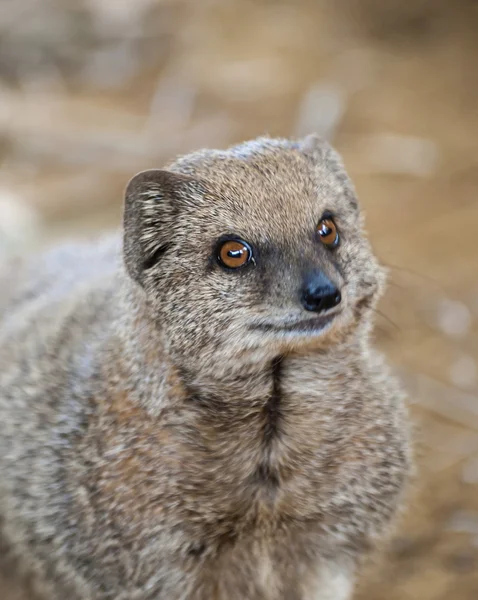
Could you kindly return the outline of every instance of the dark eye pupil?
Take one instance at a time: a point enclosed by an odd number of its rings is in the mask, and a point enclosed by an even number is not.
[[[236,259],[241,258],[243,254],[245,251],[245,249],[241,249],[237,250],[229,250],[227,253],[228,256],[234,259]]]
[[[329,218],[323,218],[318,225],[317,230],[323,244],[329,248],[335,248],[338,244],[339,240],[339,236],[337,228],[333,220]]]
[[[230,268],[238,268],[244,266],[250,261],[252,254],[250,246],[245,242],[241,240],[233,240],[226,240],[219,248],[218,255],[219,262],[224,266]]]

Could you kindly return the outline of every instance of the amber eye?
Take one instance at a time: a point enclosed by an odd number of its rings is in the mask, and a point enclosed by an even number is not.
[[[238,240],[227,240],[220,246],[218,256],[220,263],[227,268],[234,269],[244,266],[252,259],[252,251],[250,247],[246,242]]]
[[[337,228],[334,222],[331,218],[324,218],[319,222],[317,230],[321,240],[323,244],[330,248],[334,248],[338,246],[339,240],[339,236]]]

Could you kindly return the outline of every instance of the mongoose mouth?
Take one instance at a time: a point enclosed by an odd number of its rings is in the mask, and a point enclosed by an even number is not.
[[[266,321],[257,323],[252,326],[253,329],[270,332],[287,333],[297,333],[316,334],[323,331],[334,319],[338,313],[323,315],[312,318],[294,321],[278,322],[268,322]]]

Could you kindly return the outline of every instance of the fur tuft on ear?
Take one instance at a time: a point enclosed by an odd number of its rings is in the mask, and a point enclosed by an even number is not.
[[[188,176],[164,170],[147,170],[139,173],[131,179],[126,188],[123,219],[123,245],[124,263],[131,278],[143,286],[144,272],[155,264],[167,249],[171,239],[172,229],[176,221],[179,210],[179,199],[186,196],[191,196],[191,187],[195,180]]]

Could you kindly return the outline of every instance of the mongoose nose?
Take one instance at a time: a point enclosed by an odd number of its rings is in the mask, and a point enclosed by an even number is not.
[[[316,312],[321,312],[332,308],[338,305],[341,301],[341,293],[333,283],[319,270],[308,275],[305,279],[301,295],[301,303],[306,310]]]

